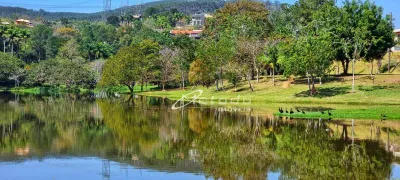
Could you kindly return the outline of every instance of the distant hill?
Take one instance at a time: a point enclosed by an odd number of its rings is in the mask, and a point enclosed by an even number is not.
[[[136,14],[144,12],[144,10],[150,7],[154,7],[162,11],[166,11],[168,10],[175,9],[186,14],[193,14],[199,12],[213,12],[217,9],[222,7],[227,1],[221,0],[164,0],[160,1],[151,2],[140,5],[136,5],[127,7],[122,9],[122,8],[115,9],[107,12],[85,13],[59,12],[49,12],[42,10],[36,10],[28,9],[17,7],[12,7],[0,6],[0,16],[15,19],[19,17],[28,17],[32,19],[40,17],[49,20],[57,20],[63,17],[70,19],[85,20],[96,21],[100,20],[104,17],[107,17],[111,15],[119,15],[123,12]]]

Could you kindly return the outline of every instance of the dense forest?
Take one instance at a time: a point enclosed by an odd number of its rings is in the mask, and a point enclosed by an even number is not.
[[[149,3],[157,6],[143,8],[143,17],[135,18],[134,14],[128,13],[120,16],[110,15],[105,20],[96,22],[63,17],[55,21],[46,21],[31,28],[20,25],[0,25],[1,46],[0,61],[0,78],[3,85],[11,85],[64,87],[79,91],[79,88],[108,88],[118,86],[126,86],[132,93],[138,84],[142,88],[150,83],[163,89],[179,87],[183,89],[189,85],[196,85],[208,87],[215,85],[217,90],[222,91],[229,86],[235,89],[240,82],[248,83],[249,90],[253,91],[254,84],[260,82],[260,76],[271,75],[275,84],[275,75],[308,77],[309,96],[317,92],[315,86],[316,79],[327,76],[332,70],[332,65],[339,64],[343,67],[342,75],[355,74],[354,65],[357,61],[378,62],[378,73],[382,69],[380,61],[390,48],[395,45],[392,20],[384,14],[382,8],[369,1],[346,0],[339,8],[334,0],[300,0],[293,5],[268,2],[246,1],[228,2],[214,12],[211,18],[206,18],[204,27],[191,27],[189,23],[191,14],[187,13],[190,9],[203,1],[184,2],[178,1]],[[169,31],[179,25],[189,29],[201,28],[203,33],[200,39],[195,39],[183,34],[172,36]],[[207,7],[217,7],[216,3],[222,1],[204,1],[205,6],[203,10],[208,11]],[[168,9],[180,3],[187,3],[191,5]],[[371,70],[371,75],[376,71]]]
[[[145,9],[152,7],[158,9],[162,11],[167,11],[175,9],[186,14],[192,14],[200,12],[213,12],[224,5],[225,1],[221,0],[198,0],[194,1],[182,0],[165,0],[161,1],[157,1],[136,5],[121,8],[117,8],[113,10],[105,12],[89,13],[83,13],[61,12],[49,12],[42,10],[34,10],[17,7],[12,7],[0,6],[0,17],[6,17],[15,19],[19,17],[41,18],[52,21],[57,20],[63,18],[79,20],[98,21],[103,20],[103,17],[108,17],[114,15],[119,15],[123,12],[129,14],[142,14]]]

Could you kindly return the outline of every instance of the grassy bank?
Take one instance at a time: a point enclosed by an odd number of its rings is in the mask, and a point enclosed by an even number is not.
[[[97,93],[104,90],[99,88],[93,89],[77,88],[79,89],[68,89],[64,86],[61,86],[57,88],[45,86],[41,87],[27,87],[21,86],[19,87],[2,87],[0,88],[0,92],[10,92],[20,94],[34,94],[38,95],[42,94],[61,93]],[[117,86],[110,88],[106,89],[106,91],[111,92],[126,94],[131,93],[129,89],[125,86]],[[155,86],[146,86],[148,87],[144,87],[144,91],[152,91],[157,87]],[[141,87],[139,86],[135,86],[134,88],[134,92],[136,93],[140,93],[141,91]]]
[[[355,93],[352,92],[351,80],[352,76],[340,77],[331,77],[329,80],[316,85],[318,94],[314,96],[309,96],[307,83],[305,79],[295,79],[292,81],[287,81],[287,79],[279,77],[274,87],[270,77],[264,77],[259,84],[253,80],[254,88],[254,92],[250,90],[247,83],[242,82],[235,93],[233,86],[225,86],[225,90],[217,91],[215,87],[206,88],[202,87],[190,87],[185,90],[178,89],[166,91],[161,91],[145,92],[140,94],[151,96],[167,97],[175,100],[179,99],[184,95],[197,90],[203,90],[202,98],[215,101],[237,99],[250,99],[252,104],[258,105],[268,103],[291,103],[304,104],[308,103],[319,104],[345,104],[368,105],[400,105],[400,75],[376,75],[373,83],[368,75],[357,75],[356,80]]]
[[[400,120],[400,114],[399,110],[400,100],[400,75],[375,75],[373,80],[368,74],[356,75],[356,82],[355,91],[353,94],[351,84],[352,80],[352,76],[333,76],[322,81],[322,85],[317,82],[317,88],[318,94],[314,96],[308,96],[308,87],[306,79],[296,78],[289,80],[279,76],[274,86],[271,77],[263,77],[260,83],[253,81],[255,91],[251,91],[247,83],[243,82],[240,84],[236,92],[231,85],[225,86],[225,90],[217,91],[215,87],[206,88],[202,87],[190,87],[185,90],[176,89],[167,91],[158,91],[139,93],[148,96],[165,97],[176,100],[180,99],[184,95],[197,90],[204,90],[200,100],[206,104],[212,104],[216,106],[249,107],[259,114],[275,115],[302,118],[322,118],[326,119],[330,118],[341,119],[381,119],[381,114],[388,116],[384,119],[395,119]],[[288,111],[291,107],[295,113],[291,114],[278,112],[278,107],[288,108]],[[305,114],[297,112],[296,109],[306,110]],[[328,115],[327,110],[331,110],[332,116]],[[240,103],[236,103],[238,98]],[[325,112],[323,115],[321,111]]]

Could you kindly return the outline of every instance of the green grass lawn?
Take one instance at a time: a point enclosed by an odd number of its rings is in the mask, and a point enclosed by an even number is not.
[[[203,90],[202,97],[209,100],[218,101],[221,99],[225,99],[229,100],[233,98],[245,99],[250,99],[252,104],[279,103],[294,103],[333,104],[358,104],[363,105],[367,104],[374,105],[400,105],[400,75],[386,76],[388,75],[379,75],[375,77],[375,81],[373,85],[368,75],[358,75],[356,81],[355,92],[352,94],[351,80],[351,76],[341,77],[336,77],[330,82],[323,82],[322,85],[316,84],[318,94],[314,96],[309,96],[307,82],[303,79],[298,79],[288,85],[289,84],[284,78],[280,78],[274,87],[270,77],[266,77],[259,83],[253,81],[255,87],[253,93],[249,88],[247,83],[242,83],[235,92],[233,87],[229,86],[225,86],[225,90],[217,91],[215,87],[206,88],[202,87],[190,87],[185,90],[178,89],[166,91],[159,91],[145,92],[140,94],[151,96],[156,96],[167,97],[175,100],[179,99],[184,95],[194,91],[195,90]]]
[[[260,83],[253,81],[255,87],[253,93],[248,87],[248,83],[242,82],[235,92],[231,85],[226,86],[224,90],[217,91],[215,87],[206,88],[202,87],[190,87],[185,90],[176,89],[167,91],[156,91],[140,93],[141,95],[152,96],[165,97],[176,100],[180,99],[184,95],[197,90],[203,90],[201,103],[215,106],[238,107],[250,107],[255,113],[267,115],[277,115],[304,118],[321,118],[328,119],[329,117],[337,119],[381,119],[381,114],[388,116],[386,119],[396,119],[400,120],[400,75],[376,75],[373,82],[369,75],[356,75],[356,82],[355,91],[353,94],[351,84],[352,76],[347,76],[343,77],[339,76],[323,81],[321,85],[317,82],[317,88],[318,94],[312,97],[308,95],[308,88],[306,79],[296,78],[290,83],[284,77],[279,77],[274,87],[270,77],[263,77]],[[299,113],[289,114],[278,112],[278,106],[289,109],[304,109],[306,114]],[[327,115],[327,110],[331,110],[332,116]],[[240,103],[236,103],[239,97]],[[325,114],[320,113],[325,110]],[[234,103],[230,103],[232,99]],[[246,103],[242,103],[244,99]],[[248,103],[250,99],[251,103]]]

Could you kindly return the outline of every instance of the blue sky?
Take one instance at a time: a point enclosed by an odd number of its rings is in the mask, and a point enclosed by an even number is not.
[[[69,0],[65,1],[55,0],[0,0],[0,5],[7,6],[13,6],[24,7],[30,9],[43,9],[47,11],[51,11],[76,12],[97,12],[102,10],[103,6],[103,0]],[[376,4],[381,5],[384,9],[384,13],[387,14],[391,12],[393,13],[393,18],[396,20],[394,21],[396,28],[400,28],[400,0],[374,0]],[[149,2],[155,0],[122,0],[125,1],[129,1],[129,5],[139,4],[142,2]],[[121,0],[112,0],[112,9],[117,8],[121,6]],[[280,0],[280,2],[293,3],[297,0]],[[342,0],[338,0],[339,3]]]

